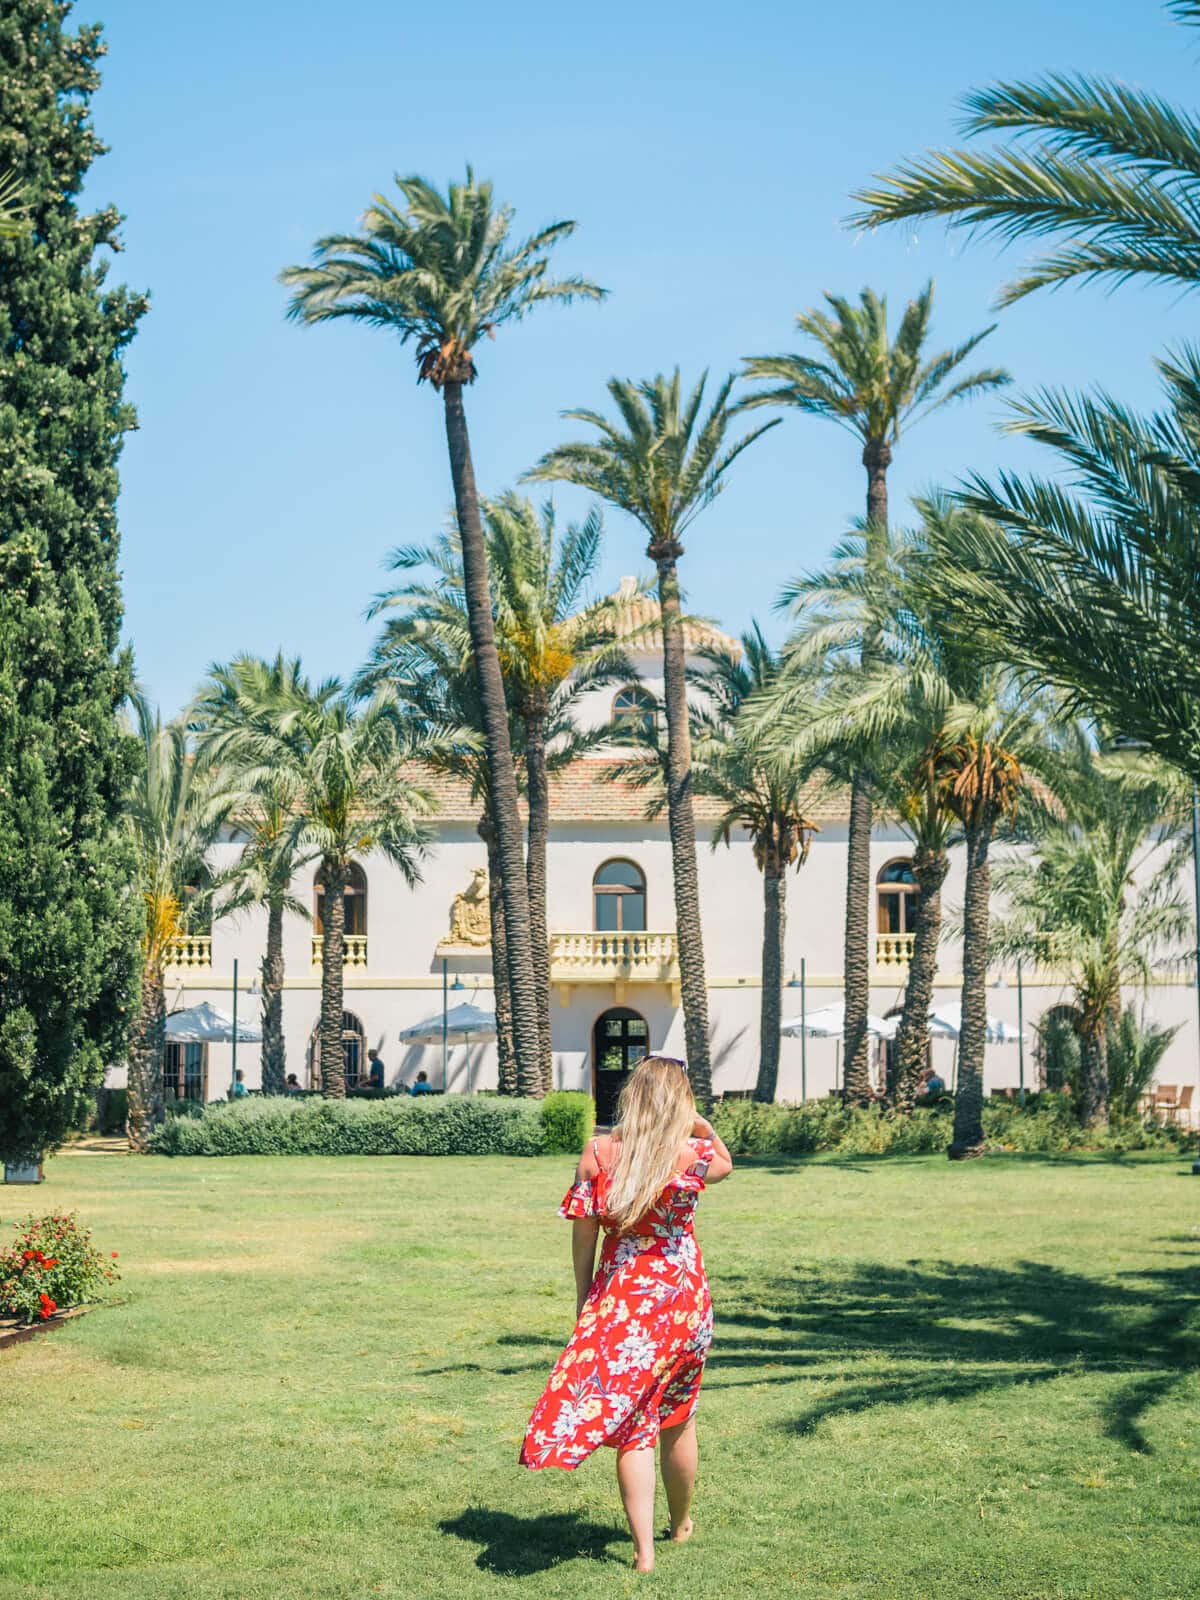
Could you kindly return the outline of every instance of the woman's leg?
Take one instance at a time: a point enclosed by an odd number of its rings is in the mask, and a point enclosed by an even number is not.
[[[663,1429],[660,1436],[663,1480],[669,1504],[672,1540],[682,1542],[692,1535],[690,1508],[698,1464],[698,1449],[694,1416],[678,1426]]]
[[[623,1506],[630,1526],[635,1548],[634,1569],[648,1572],[654,1568],[654,1550],[653,1537],[655,1482],[655,1452],[652,1444],[647,1447],[619,1450],[617,1457],[617,1477]]]

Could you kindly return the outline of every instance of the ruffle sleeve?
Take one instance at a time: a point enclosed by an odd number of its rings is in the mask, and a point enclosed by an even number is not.
[[[595,1182],[591,1179],[584,1179],[571,1186],[561,1204],[558,1213],[560,1217],[570,1220],[597,1217],[599,1213],[596,1202]]]
[[[704,1172],[694,1171],[695,1167],[700,1166],[707,1170],[715,1156],[715,1148],[711,1140],[703,1138],[693,1138],[688,1141],[695,1153],[694,1160],[691,1167],[674,1179],[674,1187],[688,1191],[701,1192],[705,1189]]]

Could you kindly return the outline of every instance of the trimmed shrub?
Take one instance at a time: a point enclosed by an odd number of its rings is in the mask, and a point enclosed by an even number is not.
[[[337,1100],[283,1096],[210,1103],[201,1119],[172,1119],[154,1131],[151,1150],[162,1155],[224,1156],[229,1155],[467,1155],[476,1154],[539,1155],[547,1146],[538,1101],[486,1100],[463,1096]]]
[[[594,1103],[590,1095],[582,1092],[555,1091],[547,1094],[540,1103],[540,1114],[545,1136],[545,1149],[547,1153],[577,1155],[581,1153],[594,1127],[595,1115]]]
[[[712,1113],[712,1124],[734,1155],[808,1154],[833,1151],[849,1155],[922,1154],[946,1150],[951,1138],[953,1100],[948,1095],[929,1107],[918,1107],[908,1117],[878,1106],[848,1107],[833,1098],[801,1104],[764,1105],[748,1101],[717,1102]],[[1024,1108],[1007,1099],[991,1098],[984,1103],[982,1122],[987,1140],[994,1148],[1031,1153],[1055,1153],[1183,1148],[1195,1142],[1196,1135],[1183,1128],[1130,1118],[1114,1118],[1107,1126],[1091,1129],[1081,1127],[1074,1113],[1070,1094],[1048,1092],[1029,1097]]]

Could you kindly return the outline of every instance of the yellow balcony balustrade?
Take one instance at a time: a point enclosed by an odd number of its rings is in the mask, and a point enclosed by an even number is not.
[[[560,986],[560,997],[563,1004],[569,1003],[570,987],[582,984],[611,984],[617,987],[620,1004],[626,984],[666,984],[677,990],[679,982],[678,948],[676,934],[665,932],[619,931],[615,932],[557,932],[550,935],[550,974],[552,983]]]
[[[205,934],[178,936],[167,943],[165,965],[169,968],[184,969],[211,968],[211,935]]]
[[[876,941],[876,963],[877,967],[904,966],[910,964],[913,951],[914,935],[910,933],[902,934],[878,934]]]
[[[368,939],[366,935],[348,935],[344,935],[344,953],[343,966],[348,967],[366,968],[367,964]],[[315,934],[312,938],[312,966],[317,967],[321,966],[324,941],[323,936]]]

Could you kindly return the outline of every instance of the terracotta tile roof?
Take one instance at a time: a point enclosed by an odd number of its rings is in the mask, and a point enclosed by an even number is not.
[[[622,578],[618,589],[611,598],[617,603],[622,632],[637,632],[638,636],[628,648],[636,651],[661,652],[661,607],[655,596],[638,592],[637,579],[628,576]],[[693,651],[703,648],[721,650],[738,658],[741,654],[741,646],[737,639],[723,632],[707,619],[696,617],[686,617],[682,629],[685,649]]]
[[[627,781],[610,776],[621,763],[621,757],[584,757],[550,779],[551,822],[634,822],[644,819],[649,794]],[[439,773],[422,772],[418,781],[433,796],[436,806],[435,821],[477,823],[481,806],[471,798],[468,784]],[[807,813],[819,822],[845,819],[848,810],[845,799],[835,790],[814,784]],[[695,800],[696,821],[712,823],[721,815],[720,803],[700,795]]]

